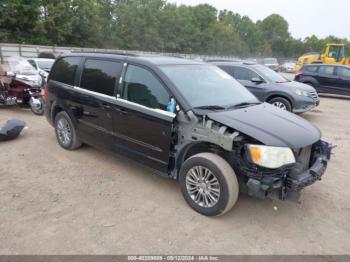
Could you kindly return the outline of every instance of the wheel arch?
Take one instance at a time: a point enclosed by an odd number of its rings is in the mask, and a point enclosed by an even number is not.
[[[311,83],[314,87],[318,87],[319,85],[319,81],[318,83],[317,79],[310,77],[303,77],[301,81],[300,82],[304,84]]]
[[[229,154],[230,153],[218,145],[213,143],[204,141],[199,141],[201,142],[196,142],[190,143],[181,149],[176,158],[176,179],[178,178],[179,172],[184,162],[192,156],[201,153],[213,153],[218,155],[222,157],[226,160],[227,160]]]
[[[269,95],[266,99],[265,101],[268,102],[273,99],[275,98],[279,98],[280,97],[286,99],[291,105],[293,109],[294,107],[294,100],[290,97],[284,94],[280,94],[274,93],[273,94],[269,94]]]
[[[54,101],[51,107],[51,115],[52,123],[56,122],[55,121],[55,118],[59,112],[65,111],[69,116],[70,117],[73,124],[76,127],[77,124],[76,117],[74,117],[74,112],[70,109],[65,106],[64,105],[64,104],[57,100],[55,101]]]

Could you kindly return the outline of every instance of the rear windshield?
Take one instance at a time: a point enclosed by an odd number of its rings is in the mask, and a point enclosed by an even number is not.
[[[55,61],[56,60],[41,60],[37,61],[37,62],[39,66],[39,68],[44,69],[51,69],[52,66]]]

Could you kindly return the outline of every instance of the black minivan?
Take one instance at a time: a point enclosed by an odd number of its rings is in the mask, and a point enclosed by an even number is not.
[[[223,214],[231,209],[236,202],[240,191],[246,191],[249,195],[260,198],[270,197],[286,200],[298,201],[299,193],[302,189],[320,179],[324,173],[330,156],[331,148],[327,142],[322,141],[320,131],[304,119],[265,103],[261,103],[244,87],[226,73],[215,66],[190,60],[165,57],[83,53],[74,53],[60,57],[54,65],[45,88],[45,113],[48,120],[54,127],[58,143],[66,150],[76,149],[84,143],[119,154],[123,154],[145,166],[153,173],[165,176],[179,181],[184,198],[192,208],[203,215],[214,216]]]

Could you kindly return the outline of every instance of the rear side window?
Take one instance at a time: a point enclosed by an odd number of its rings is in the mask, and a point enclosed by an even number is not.
[[[119,79],[122,69],[122,63],[115,61],[107,61],[92,59],[87,59],[85,63],[81,79],[81,85],[80,83],[81,88],[106,95],[113,96],[116,82],[117,79]]]
[[[240,67],[234,67],[233,72],[234,70],[234,77],[239,80],[243,80],[250,81],[254,78],[260,78],[258,74],[257,74],[251,70],[246,68]]]
[[[50,76],[50,80],[58,81],[59,82],[70,85],[74,85],[75,75],[78,67],[80,63],[81,59],[80,57],[68,57],[58,60],[51,72]]]
[[[335,67],[333,66],[320,66],[319,70],[319,74],[324,75],[333,75],[334,73],[334,71]]]
[[[305,68],[304,66],[304,71],[312,73],[315,73],[317,71],[318,67],[316,66],[306,66]]]
[[[338,67],[337,72],[338,76],[346,78],[350,78],[350,69],[348,68],[342,67]]]

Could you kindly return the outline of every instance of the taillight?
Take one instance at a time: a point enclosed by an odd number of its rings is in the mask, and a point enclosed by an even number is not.
[[[48,84],[47,82],[44,86],[43,91],[43,99],[46,104],[48,101]]]

